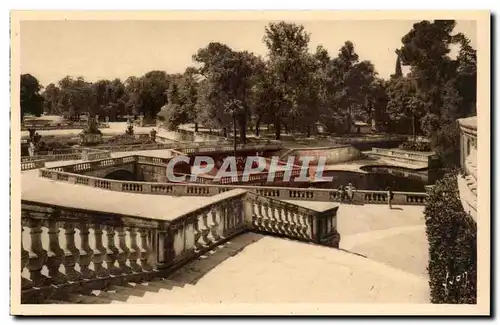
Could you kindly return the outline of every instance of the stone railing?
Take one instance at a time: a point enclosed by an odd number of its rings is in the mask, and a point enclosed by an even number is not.
[[[40,124],[32,124],[30,125],[26,124],[22,126],[21,127],[21,131],[27,131],[30,129],[34,129],[38,131],[43,130],[56,130],[77,129],[83,129],[88,126],[87,125],[87,121],[83,123],[73,123],[69,124],[67,123],[63,123],[55,125],[45,124],[46,125]],[[109,128],[109,124],[107,123],[99,123],[98,127],[101,128]]]
[[[49,206],[39,203],[22,201],[22,240],[21,247],[22,303],[37,303],[49,299],[57,299],[66,293],[89,293],[95,289],[101,289],[111,284],[118,284],[149,279],[160,274],[159,269],[166,259],[163,247],[169,223],[163,220],[88,211],[56,206]],[[64,240],[59,236],[60,230],[64,231]]]
[[[247,222],[251,224],[251,228],[255,231],[279,235],[298,240],[331,246],[338,247],[340,238],[336,228],[336,221],[337,207],[320,212],[293,204],[264,197],[257,194],[249,192],[245,204]]]
[[[239,234],[253,230],[309,242],[338,247],[338,234],[336,230],[336,208],[321,213],[291,204],[261,197],[243,190],[235,190],[215,196],[209,201],[187,210],[173,219],[167,220],[83,210],[28,201],[21,201],[21,303],[44,303],[57,301],[106,303],[110,298],[108,293],[102,290],[98,296],[91,295],[94,290],[111,289],[115,286],[135,282],[149,281],[157,277],[164,277],[210,250]],[[62,230],[65,236],[59,236]]]
[[[85,161],[89,161],[103,159],[111,158],[111,152],[106,150],[89,148],[83,148],[81,152],[81,159]]]
[[[169,239],[166,246],[169,265],[183,264],[202,254],[210,249],[243,232],[249,230],[245,223],[244,204],[245,191],[239,190],[235,190],[214,197],[212,202],[208,202],[204,206],[197,208],[176,218],[170,225],[169,232]]]
[[[29,170],[33,169],[44,168],[45,166],[45,160],[41,159],[29,159],[31,160],[21,161],[21,171]]]
[[[234,189],[243,189],[254,192],[262,196],[282,200],[299,200],[333,202],[340,202],[340,193],[335,189],[320,189],[261,186],[198,184],[124,181],[105,179],[83,175],[75,173],[91,170],[97,166],[105,167],[109,164],[113,165],[130,163],[136,161],[133,156],[113,159],[87,162],[73,165],[48,169],[44,168],[40,169],[40,177],[48,178],[59,181],[116,191],[148,194],[182,196],[213,196]],[[368,204],[387,204],[387,191],[357,190],[354,193],[354,202]],[[427,194],[416,192],[393,192],[392,204],[399,205],[425,205]]]
[[[25,161],[25,159],[43,160],[47,162],[56,161],[78,160],[82,159],[81,158],[81,152],[77,150],[75,150],[75,152],[70,153],[56,154],[40,155],[36,155],[31,157],[27,156],[21,157],[21,161]]]
[[[220,151],[227,152],[231,152],[235,149],[233,145],[227,145],[209,146],[202,143],[204,145],[199,145],[191,146],[193,145],[185,146],[181,149],[177,149],[185,154],[204,153],[216,152]],[[265,151],[272,150],[279,150],[283,148],[283,145],[279,143],[275,143],[271,144],[237,144],[236,150],[253,150],[257,151],[261,150]],[[178,143],[176,147],[179,147]]]

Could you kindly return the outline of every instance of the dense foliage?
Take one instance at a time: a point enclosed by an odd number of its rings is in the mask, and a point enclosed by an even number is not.
[[[318,132],[318,125],[331,134],[346,135],[352,132],[354,121],[368,122],[377,131],[427,136],[430,140],[432,149],[436,151],[445,164],[452,165],[458,163],[458,128],[455,119],[475,115],[476,87],[476,53],[465,34],[453,34],[455,21],[447,20],[419,21],[401,40],[401,46],[395,53],[395,73],[387,80],[379,77],[375,67],[369,60],[360,58],[352,41],[346,40],[337,53],[331,54],[321,45],[310,52],[310,34],[299,24],[284,22],[269,23],[264,29],[263,41],[268,51],[266,56],[260,57],[243,50],[235,50],[224,44],[214,41],[194,53],[192,58],[197,68],[189,67],[181,74],[169,74],[164,71],[151,71],[140,77],[131,76],[123,82],[119,79],[88,82],[81,78],[65,77],[56,84],[49,84],[43,93],[43,108],[45,113],[62,115],[77,119],[80,114],[88,112],[92,115],[107,116],[113,121],[126,115],[144,115],[146,119],[158,116],[162,118],[166,127],[175,130],[180,124],[193,123],[211,129],[220,129],[226,136],[235,128],[244,143],[249,129],[259,136],[261,125],[272,126],[275,138],[280,139],[283,132],[301,133],[308,136]],[[33,79],[23,78],[22,102],[23,112],[39,113],[40,101],[37,95],[40,88]],[[458,45],[458,56],[450,55],[450,47]],[[403,66],[410,71],[403,74]]]
[[[21,119],[23,121],[24,115],[29,114],[37,116],[41,116],[43,112],[43,98],[39,93],[42,88],[37,79],[33,76],[29,74],[21,74],[20,97]]]
[[[437,182],[430,193],[425,210],[426,229],[429,246],[429,261],[428,270],[430,278],[429,282],[431,293],[431,302],[451,304],[465,303],[472,304],[476,303],[477,261],[477,250],[476,243],[477,227],[475,222],[464,210],[459,197],[455,172],[450,172]]]
[[[431,148],[430,143],[421,141],[406,141],[400,145],[401,150],[402,149],[414,151],[425,152],[431,151]]]

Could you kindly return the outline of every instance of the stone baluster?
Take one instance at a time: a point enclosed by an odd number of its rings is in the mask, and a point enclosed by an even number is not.
[[[94,271],[89,268],[92,260],[93,250],[90,246],[90,238],[89,224],[82,223],[78,225],[80,236],[80,258],[79,260],[80,272],[83,279],[90,279],[95,278],[96,275]]]
[[[282,218],[282,216],[283,208],[279,206],[275,209],[276,225],[276,229],[279,234],[283,234],[285,233],[284,228],[284,222]]]
[[[263,227],[263,212],[262,205],[261,203],[257,201],[256,203],[257,207],[256,220],[256,225],[259,231],[260,230],[264,230]]]
[[[47,261],[48,275],[51,280],[51,284],[61,284],[66,282],[66,278],[59,270],[60,266],[63,262],[65,258],[64,252],[61,248],[59,242],[59,235],[60,231],[59,229],[60,223],[54,220],[48,220],[47,223],[49,242],[49,249],[47,255]]]
[[[221,237],[219,231],[220,219],[220,215],[218,215],[219,207],[216,207],[211,210],[210,214],[212,222],[212,225],[210,229],[211,233],[211,237],[216,241],[218,241]]]
[[[306,239],[310,239],[309,232],[308,234],[309,226],[309,216],[305,214],[302,214],[302,225],[303,223],[302,229],[303,237]]]
[[[277,212],[275,208],[271,205],[269,206],[270,212],[270,228],[273,233],[277,233],[278,232],[276,212]]]
[[[235,213],[235,226],[240,226],[244,221],[244,210],[243,203],[241,199],[234,199],[230,201],[233,204]]]
[[[132,271],[130,267],[127,264],[128,259],[130,254],[130,250],[127,245],[126,241],[126,237],[127,233],[124,227],[119,227],[118,229],[117,227],[118,241],[119,244],[118,249],[118,261],[119,267],[122,273],[131,273]]]
[[[226,200],[222,206],[223,210],[224,209],[227,211],[226,216],[227,214],[228,224],[228,228],[227,228],[229,232],[233,231],[235,226],[236,220],[236,208],[234,204],[229,199],[227,202]]]
[[[304,227],[304,232],[305,238],[309,240],[312,239],[313,233],[312,234],[312,229],[311,220],[309,215],[303,215]]]
[[[135,227],[129,227],[128,230],[130,238],[130,246],[128,258],[129,264],[130,269],[134,272],[138,272],[142,271],[142,269],[138,262],[140,255],[140,249],[137,242],[137,231]]]
[[[267,204],[265,204],[263,205],[264,209],[264,213],[265,211],[263,222],[264,230],[269,232],[270,231],[272,230],[270,226],[270,206]]]
[[[64,250],[64,255],[65,255],[63,263],[65,269],[65,273],[66,277],[69,281],[77,281],[81,279],[81,274],[77,271],[75,269],[76,264],[79,259],[79,255],[80,253],[75,244],[75,225],[71,222],[63,222],[65,232],[66,244]]]
[[[39,287],[44,285],[48,282],[46,277],[42,273],[43,266],[45,265],[47,258],[47,252],[43,248],[41,237],[42,233],[41,221],[36,219],[30,219],[28,222],[30,230],[30,247],[28,252],[28,256],[29,260],[27,267],[30,273],[30,279],[32,282],[34,287]]]
[[[203,227],[201,231],[202,233],[202,237],[203,245],[210,245],[212,242],[212,240],[208,237],[211,232],[211,223],[209,223],[208,219],[209,215],[209,211],[204,211],[206,210],[202,211],[201,212],[202,217],[201,218]]]
[[[95,245],[93,250],[92,257],[91,261],[93,265],[93,271],[97,277],[101,278],[106,277],[109,275],[108,271],[103,265],[105,257],[106,250],[103,244],[103,226],[97,224],[93,226],[94,238]]]
[[[117,267],[116,263],[119,251],[115,244],[115,231],[113,226],[105,226],[107,242],[106,249],[106,256],[105,261],[106,267],[108,271],[111,275],[120,275],[121,271],[119,267]]]
[[[300,235],[300,225],[298,221],[299,216],[297,212],[296,211],[292,211],[290,212],[291,218],[291,231],[293,236],[295,237],[299,237]]]
[[[26,266],[27,268],[27,266],[29,262],[29,252],[24,249],[23,239],[24,225],[23,219],[21,227],[21,286],[22,290],[31,288],[33,284],[30,280],[22,276],[23,271]]]
[[[140,258],[142,269],[147,272],[153,270],[153,267],[150,262],[149,259],[150,252],[151,248],[149,247],[148,238],[148,230],[146,229],[140,229],[141,244],[140,247]]]
[[[286,208],[285,207],[282,211],[283,215],[283,228],[284,234],[290,235],[291,229],[290,211]]]
[[[199,226],[199,221],[198,215],[194,220],[193,224],[194,236],[194,243],[195,251],[200,246],[199,241],[199,240],[202,235],[202,233]]]

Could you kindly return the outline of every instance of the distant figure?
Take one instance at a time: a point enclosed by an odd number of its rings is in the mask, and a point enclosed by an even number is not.
[[[338,191],[340,195],[340,203],[342,203],[344,201],[345,197],[345,190],[344,186],[340,185]]]
[[[29,147],[28,148],[29,156],[34,156],[35,152],[35,146],[33,141],[32,140],[28,140]]]
[[[354,186],[351,184],[353,183],[349,183],[347,189],[349,199],[351,203],[353,203],[354,197]]]
[[[392,205],[393,193],[391,188],[389,187],[388,186],[387,193],[387,200],[389,207],[389,209],[392,209]]]

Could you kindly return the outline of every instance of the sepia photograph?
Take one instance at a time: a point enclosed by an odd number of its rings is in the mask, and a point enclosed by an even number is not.
[[[489,11],[239,12],[173,12],[11,11],[11,314],[16,315],[278,315],[363,315],[490,315],[490,15]]]

